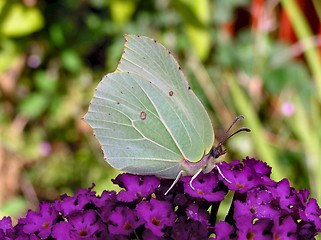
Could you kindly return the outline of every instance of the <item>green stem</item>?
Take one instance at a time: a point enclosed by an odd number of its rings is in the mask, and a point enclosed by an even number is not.
[[[226,77],[233,99],[235,105],[237,109],[241,114],[245,116],[245,120],[248,127],[252,130],[250,135],[252,135],[253,143],[259,156],[259,159],[268,163],[273,169],[272,174],[272,178],[277,181],[285,177],[282,173],[281,169],[277,166],[279,165],[277,161],[276,155],[265,136],[263,127],[254,110],[250,102],[245,95],[235,78],[232,74],[227,74]]]
[[[309,177],[312,196],[316,198],[320,202],[321,200],[321,179],[319,175],[321,171],[321,167],[320,158],[321,154],[320,147],[320,139],[318,135],[318,131],[315,131],[316,127],[311,120],[301,101],[298,98],[295,100],[296,112],[292,119],[295,121],[289,122],[294,132],[300,140],[305,150],[306,161],[305,161],[309,173]],[[315,101],[312,100],[311,104],[312,106],[316,104]]]
[[[302,43],[304,50],[305,48],[304,55],[307,61],[309,67],[312,73],[312,75],[316,83],[318,94],[319,100],[321,100],[321,60],[316,45],[311,37],[313,35],[311,30],[296,1],[292,0],[281,0],[281,3],[289,17],[295,32],[298,38]]]

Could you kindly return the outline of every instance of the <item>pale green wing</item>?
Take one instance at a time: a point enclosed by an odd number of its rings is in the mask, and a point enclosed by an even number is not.
[[[175,109],[179,109],[182,115],[182,122],[174,122],[169,118],[163,118],[164,123],[168,126],[169,131],[176,144],[186,159],[195,162],[200,160],[204,153],[208,153],[212,147],[214,142],[214,134],[211,122],[205,109],[199,100],[190,88],[178,64],[170,52],[163,46],[154,40],[146,37],[133,35],[125,35],[125,48],[119,65],[116,72],[129,72],[134,73],[147,79],[159,88],[164,94],[171,95]],[[179,124],[185,125],[186,131],[193,136],[193,142],[199,142],[193,146],[175,131]],[[192,134],[196,133],[198,136]],[[171,118],[171,113],[167,113],[170,115]]]
[[[181,169],[180,162],[183,157],[172,138],[158,112],[159,104],[154,103],[158,101],[162,101],[164,105],[161,112],[170,111],[171,107],[164,98],[170,96],[162,96],[163,93],[147,80],[135,74],[129,73],[113,73],[104,77],[97,87],[95,94],[88,111],[84,118],[93,128],[96,136],[102,146],[106,159],[113,167],[127,172],[145,175],[150,174],[165,178],[175,178],[178,173]],[[173,120],[177,122],[175,118],[175,113],[168,112],[167,115],[172,116]]]

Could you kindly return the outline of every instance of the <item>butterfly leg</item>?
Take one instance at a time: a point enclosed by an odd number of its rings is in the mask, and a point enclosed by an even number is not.
[[[194,191],[195,189],[192,184],[193,182],[196,178],[203,170],[203,168],[202,168],[198,170],[192,177],[189,183],[190,186]]]
[[[215,166],[217,169],[219,173],[222,177],[223,179],[229,183],[233,183],[231,181],[227,179],[221,171],[217,163]]]
[[[184,171],[185,170],[181,170],[178,174],[174,181],[167,191],[166,191],[164,195],[167,195],[168,193],[175,185],[181,177]]]

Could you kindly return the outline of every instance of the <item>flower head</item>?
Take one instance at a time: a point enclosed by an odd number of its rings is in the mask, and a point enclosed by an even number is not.
[[[103,227],[96,213],[92,210],[88,210],[81,214],[74,215],[69,217],[67,222],[59,222],[55,227],[53,235],[56,239],[98,239],[98,232],[102,231]]]
[[[162,236],[163,232],[162,231],[164,227],[168,226],[172,226],[175,220],[176,216],[174,212],[173,207],[169,202],[162,201],[152,198],[149,202],[145,201],[142,202],[138,204],[136,208],[138,216],[144,220],[145,227],[153,232],[154,235],[158,236]]]
[[[277,183],[270,178],[271,168],[264,163],[254,159],[246,158],[243,162],[237,161],[230,163],[223,163],[219,165],[222,175],[215,169],[207,174],[201,173],[193,182],[194,191],[190,186],[190,177],[182,177],[167,196],[163,194],[171,184],[173,180],[165,179],[160,180],[151,176],[138,176],[130,174],[121,174],[113,182],[125,189],[117,193],[113,191],[104,191],[99,197],[93,190],[94,185],[87,189],[81,189],[73,196],[64,195],[53,203],[41,203],[39,212],[29,211],[25,217],[19,219],[17,225],[12,227],[11,218],[3,218],[0,222],[0,239],[59,239],[109,239],[113,240],[132,239],[216,239],[220,240],[239,239],[312,239],[321,231],[321,210],[316,200],[309,197],[309,190],[296,191],[285,178]],[[233,196],[232,202],[228,212],[223,221],[218,219],[217,212],[229,189]],[[231,183],[224,179],[223,174]]]
[[[121,190],[117,196],[117,200],[127,202],[129,202],[146,197],[153,193],[158,186],[160,182],[161,181],[157,178],[153,176],[141,176],[129,174],[121,174],[116,177],[116,178],[117,179],[113,180],[113,183],[117,184],[121,187],[127,189],[125,190]]]
[[[12,226],[12,221],[10,217],[3,217],[0,221],[0,239],[10,239],[7,237],[11,235],[13,231]]]
[[[108,228],[111,233],[119,235],[125,235],[129,236],[135,229],[143,223],[143,220],[137,217],[136,211],[132,210],[127,207],[123,207],[119,206],[113,211],[112,211],[109,217],[109,221]]]
[[[187,217],[195,221],[197,221],[205,225],[209,224],[208,223],[209,217],[209,212],[202,208],[200,208],[197,204],[193,203],[187,207],[186,212]]]
[[[233,239],[233,236],[235,229],[233,226],[228,223],[223,221],[218,221],[220,222],[216,223],[215,228],[216,237],[214,239],[220,240],[224,240]]]
[[[41,203],[40,206],[40,211],[38,212],[34,212],[29,210],[25,219],[24,220],[25,223],[23,227],[23,232],[27,234],[32,234],[32,233],[36,234],[40,237],[43,238],[47,238],[51,233],[53,227],[57,220],[58,216],[58,212],[54,209],[52,207],[49,203]]]
[[[184,183],[184,189],[186,193],[193,197],[200,198],[204,199],[210,202],[215,202],[222,201],[227,193],[227,189],[221,184],[219,184],[219,181],[217,175],[216,176],[214,172],[211,172],[207,174],[200,173],[197,178],[192,182],[193,186],[195,189],[190,188],[190,183],[191,177],[185,177],[181,179]]]
[[[271,168],[264,163],[253,159],[247,158],[243,160],[243,164],[239,161],[235,161],[229,164],[223,162],[219,165],[221,170],[224,176],[231,182],[223,181],[226,186],[231,190],[236,191],[242,193],[246,192],[251,189],[259,186],[262,184],[270,184],[274,181],[268,178],[271,172]],[[224,180],[220,174],[219,177],[222,180]]]
[[[87,189],[81,189],[73,196],[69,196],[65,194],[61,196],[61,201],[56,201],[54,206],[56,210],[60,212],[65,216],[76,214],[78,212],[82,212],[88,205],[93,204],[94,204],[95,201],[98,202],[96,197],[96,193],[92,190],[94,186],[94,183],[92,186]]]
[[[190,219],[188,219],[184,217],[179,217],[177,221],[176,221],[174,225],[171,233],[171,237],[174,239],[206,239],[208,235],[208,226],[198,221],[194,221]]]

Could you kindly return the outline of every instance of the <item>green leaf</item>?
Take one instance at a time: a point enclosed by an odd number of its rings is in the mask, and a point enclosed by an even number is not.
[[[80,70],[82,66],[82,61],[78,53],[73,49],[67,49],[62,52],[61,59],[64,67],[69,71],[73,73],[81,72],[80,71]]]
[[[18,46],[12,40],[8,39],[1,39],[0,46],[1,51],[0,52],[0,73],[1,73],[7,70],[19,61]]]
[[[48,73],[42,70],[40,70],[36,72],[35,77],[35,82],[38,89],[42,91],[47,93],[51,93],[54,92],[57,86],[57,81],[51,77]]]
[[[134,1],[126,0],[114,0],[110,2],[110,7],[111,15],[113,20],[116,24],[121,25],[125,24],[130,19],[136,8],[135,3]]]
[[[27,96],[25,100],[21,102],[20,109],[21,114],[22,114],[25,116],[33,119],[39,117],[45,110],[48,104],[48,96],[41,94],[37,93],[33,93],[28,96]]]
[[[206,59],[208,56],[210,51],[211,45],[211,39],[208,31],[204,28],[199,28],[195,27],[192,25],[187,25],[186,27],[188,35],[193,46],[193,48],[197,56],[202,60]]]
[[[20,3],[15,3],[13,4],[4,4],[1,9],[2,22],[0,26],[0,31],[3,35],[11,37],[17,37],[24,36],[39,30],[43,28],[44,24],[44,20],[41,12],[38,8],[32,7],[27,7]]]
[[[192,1],[194,0],[176,0],[172,2],[173,5],[181,15],[185,23],[186,31],[192,45],[192,47],[199,58],[203,60],[206,59],[209,53],[211,45],[211,40],[208,28],[210,21],[210,4],[208,0]]]

